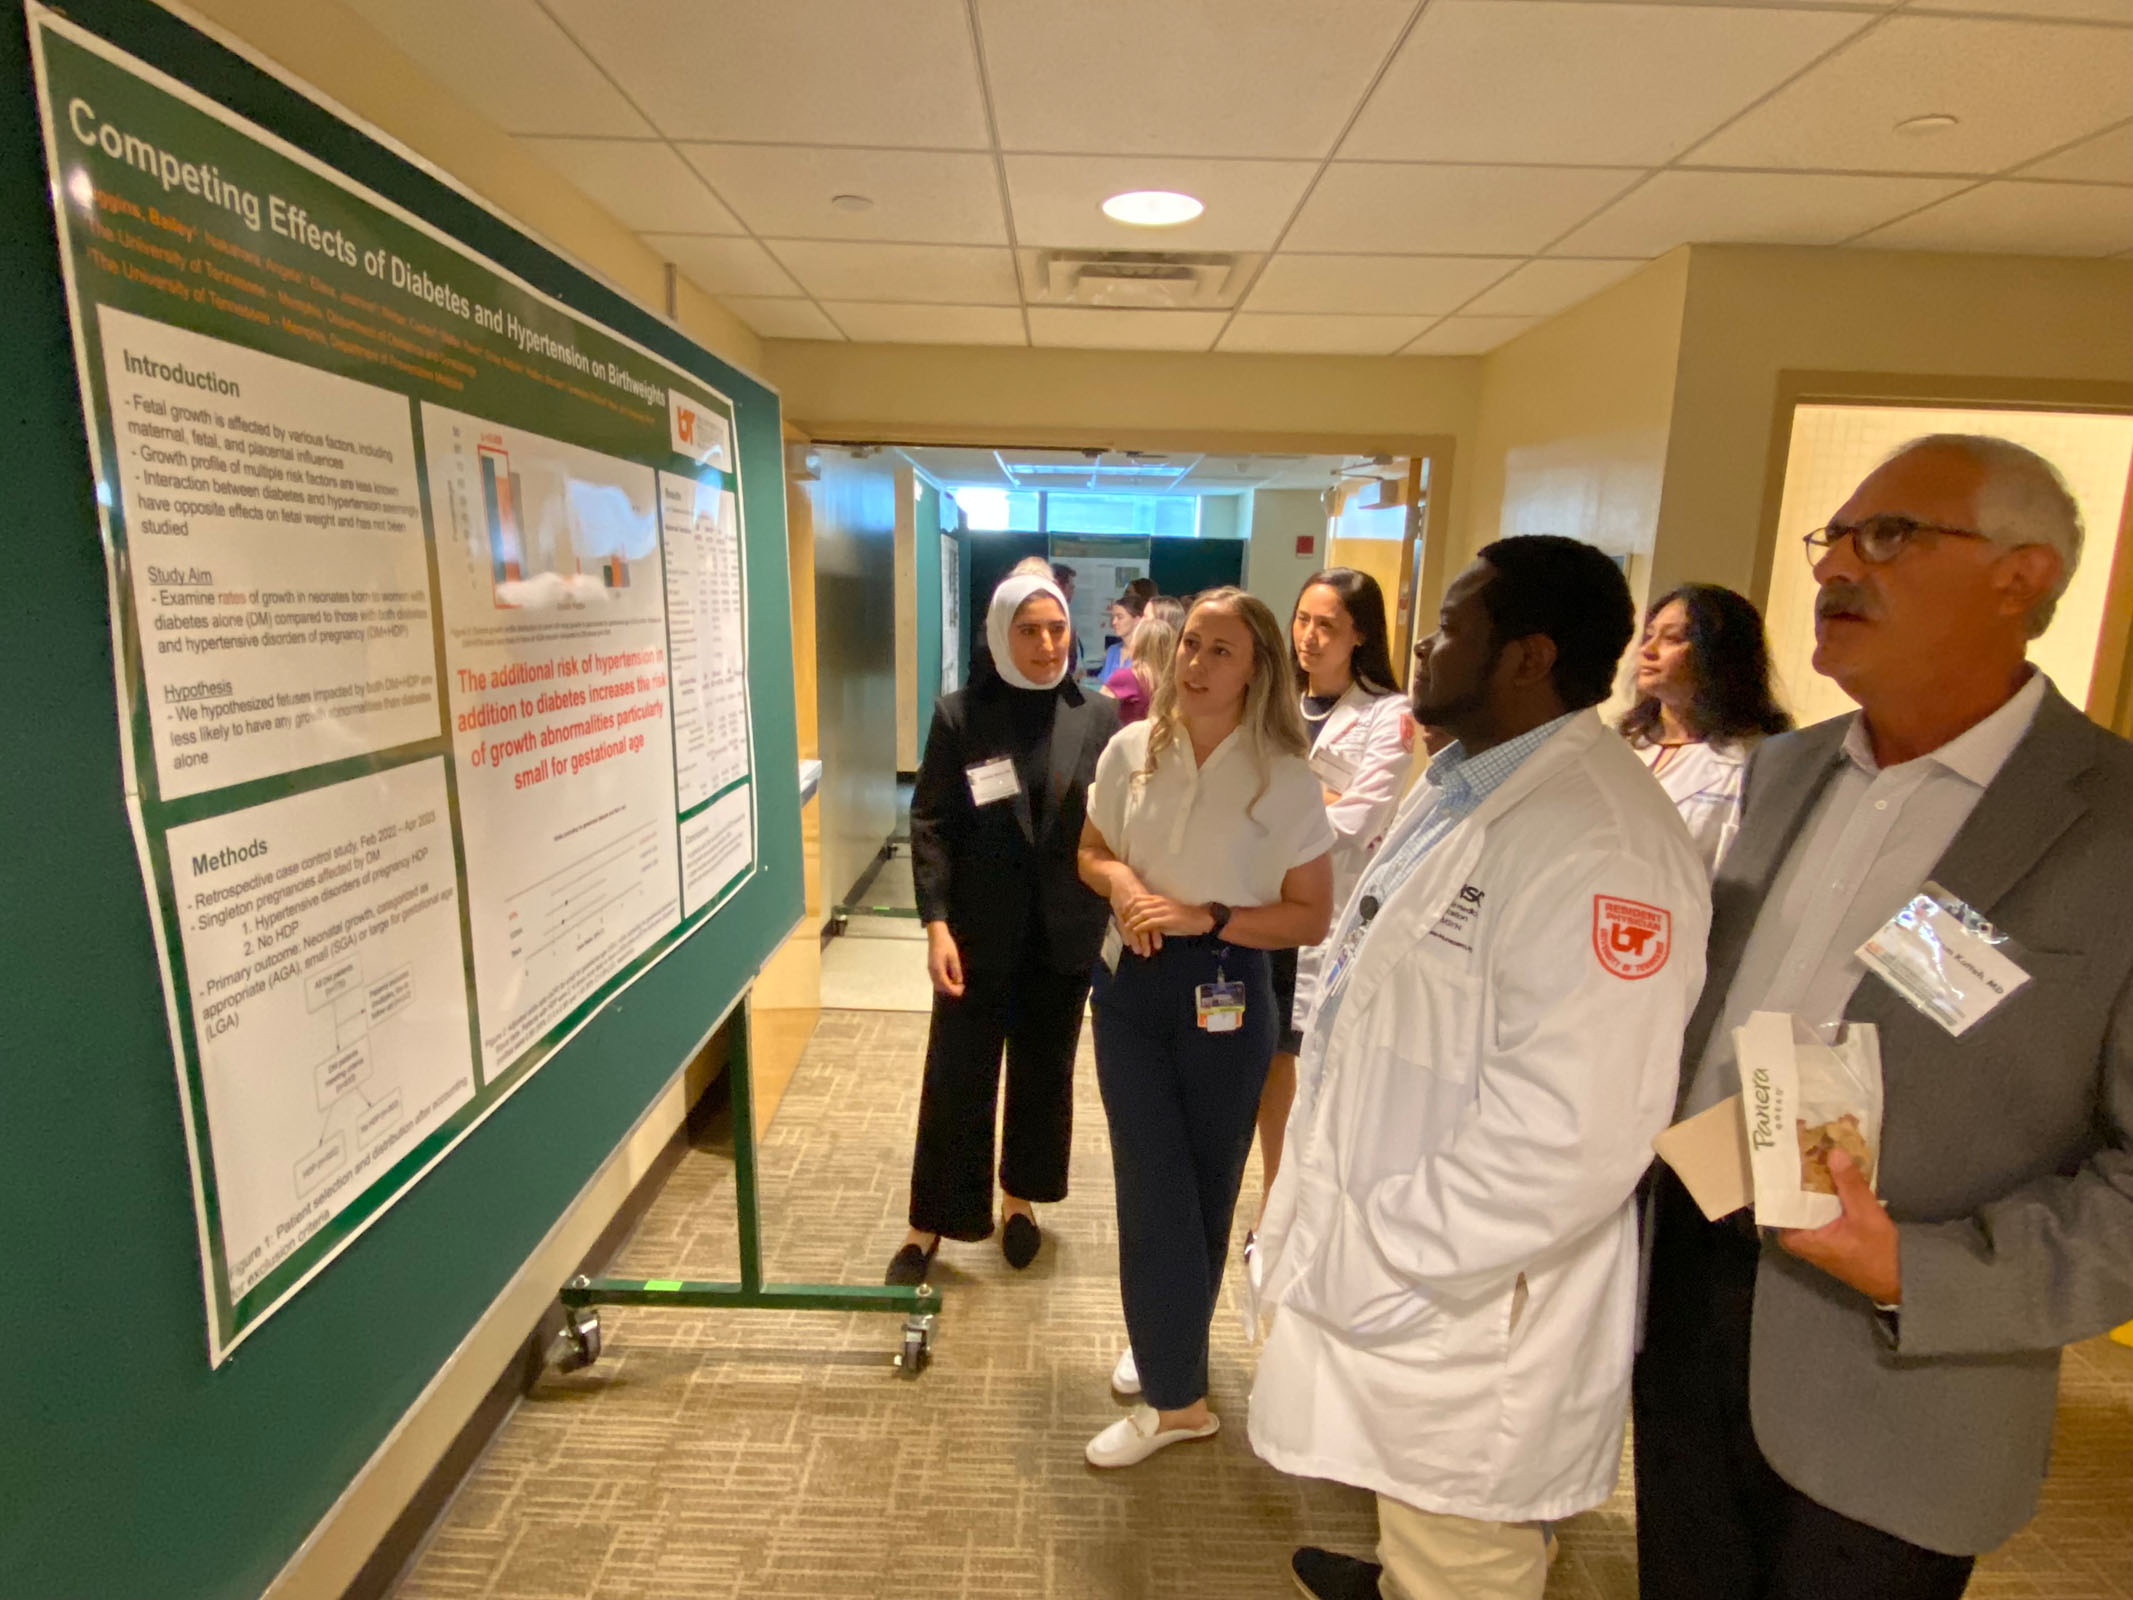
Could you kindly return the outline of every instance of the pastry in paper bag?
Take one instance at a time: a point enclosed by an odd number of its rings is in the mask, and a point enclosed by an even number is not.
[[[1742,1113],[1749,1149],[1756,1222],[1763,1227],[1812,1229],[1842,1215],[1828,1161],[1833,1150],[1845,1150],[1872,1188],[1876,1183],[1882,1114],[1882,1082],[1876,1030],[1869,1024],[1837,1024],[1826,1036],[1786,1012],[1756,1012],[1734,1034],[1742,1087]]]

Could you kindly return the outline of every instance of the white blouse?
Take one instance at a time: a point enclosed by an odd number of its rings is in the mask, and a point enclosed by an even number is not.
[[[1089,793],[1087,814],[1113,855],[1127,864],[1150,890],[1189,904],[1216,902],[1240,907],[1277,904],[1287,872],[1328,852],[1335,842],[1318,778],[1301,756],[1276,756],[1262,775],[1239,729],[1223,740],[1203,766],[1196,764],[1189,740],[1182,736],[1166,748],[1144,783],[1132,780],[1144,763],[1153,723],[1144,720],[1122,729],[1102,752]]]
[[[1633,747],[1679,810],[1708,874],[1714,875],[1737,829],[1745,767],[1751,745],[1744,743],[1704,742],[1672,746],[1637,742]]]

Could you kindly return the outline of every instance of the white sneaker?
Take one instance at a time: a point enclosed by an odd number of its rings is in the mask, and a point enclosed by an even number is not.
[[[1158,1451],[1175,1443],[1208,1438],[1220,1430],[1219,1418],[1211,1415],[1203,1428],[1160,1429],[1158,1412],[1143,1403],[1098,1434],[1085,1448],[1085,1456],[1090,1465],[1100,1468],[1122,1468],[1137,1464]]]
[[[1134,1397],[1140,1395],[1142,1388],[1133,1351],[1129,1345],[1118,1359],[1110,1379],[1112,1391],[1120,1396]]]

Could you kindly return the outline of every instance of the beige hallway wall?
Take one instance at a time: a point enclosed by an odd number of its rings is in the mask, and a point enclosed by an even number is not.
[[[1858,396],[1978,404],[2007,402],[2133,405],[2133,262],[1711,245],[1691,252],[1678,385],[1652,575],[1655,591],[1685,580],[1719,582],[1764,598],[1784,460],[1783,442],[1776,438],[1782,374],[1840,374],[1799,398]]]
[[[1466,517],[1454,515],[1444,571],[1447,582],[1483,543],[1507,535],[1550,533],[1583,539],[1629,559],[1632,587],[1641,590],[1658,524],[1675,389],[1690,253],[1679,249],[1590,300],[1520,336],[1483,359],[1477,437],[1460,470],[1468,495]],[[1425,616],[1437,597],[1422,596]]]
[[[1257,490],[1252,497],[1250,534],[1246,562],[1246,587],[1268,605],[1278,617],[1287,617],[1293,610],[1304,579],[1331,559],[1326,556],[1328,519],[1321,491],[1314,489]],[[1307,537],[1313,541],[1308,555],[1297,555],[1297,540]]]
[[[550,245],[603,277],[649,310],[663,312],[667,301],[663,259],[598,204],[519,146],[506,132],[440,87],[364,19],[332,0],[189,0],[194,12],[397,140]],[[684,332],[722,358],[755,373],[763,371],[763,347],[754,332],[687,279],[681,279],[675,320]]]

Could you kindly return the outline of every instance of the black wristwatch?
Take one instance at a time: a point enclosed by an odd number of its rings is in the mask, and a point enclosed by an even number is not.
[[[1211,902],[1206,903],[1206,908],[1213,920],[1208,936],[1218,938],[1222,935],[1233,915],[1232,908],[1219,902]]]

